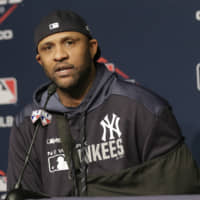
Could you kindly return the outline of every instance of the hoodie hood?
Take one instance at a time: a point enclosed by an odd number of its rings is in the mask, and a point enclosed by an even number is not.
[[[115,77],[113,72],[108,71],[105,65],[101,63],[97,63],[96,66],[96,76],[92,86],[79,106],[71,108],[69,107],[65,107],[60,101],[57,93],[54,93],[50,98],[47,104],[46,109],[48,111],[58,112],[63,113],[70,113],[73,115],[77,113],[80,113],[94,109],[96,107],[102,103],[106,97],[107,97],[110,86],[110,81],[112,81],[114,77]],[[33,100],[34,104],[35,104],[41,108],[43,108],[48,95],[47,87],[51,84],[51,82],[43,85],[38,88],[35,92],[33,96]]]

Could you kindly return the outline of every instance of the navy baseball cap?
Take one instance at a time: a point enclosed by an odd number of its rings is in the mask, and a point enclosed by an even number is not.
[[[41,19],[40,23],[36,26],[34,34],[34,41],[36,45],[36,49],[37,48],[40,41],[46,37],[55,33],[63,32],[68,31],[73,31],[81,33],[88,37],[89,39],[93,38],[91,34],[90,30],[87,24],[83,18],[74,12],[69,10],[57,10],[50,13],[46,16]],[[96,54],[94,58],[94,60],[96,60],[100,57],[101,53],[99,46]]]

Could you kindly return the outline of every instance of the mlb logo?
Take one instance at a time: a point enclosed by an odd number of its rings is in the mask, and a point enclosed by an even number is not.
[[[49,29],[52,30],[59,28],[59,24],[60,23],[57,22],[49,24]]]
[[[65,159],[65,155],[63,154],[57,154],[48,158],[49,170],[50,173],[52,173],[65,170],[69,170],[69,167],[67,161]]]
[[[0,105],[15,104],[17,101],[17,82],[15,78],[0,78]]]

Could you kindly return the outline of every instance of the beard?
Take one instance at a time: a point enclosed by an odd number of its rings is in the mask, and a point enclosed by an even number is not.
[[[89,84],[91,79],[91,77],[90,79],[92,73],[92,69],[91,65],[87,65],[89,66],[85,66],[84,69],[78,71],[78,70],[72,75],[70,76],[71,80],[68,84],[62,83],[57,79],[52,80],[57,86],[61,91],[71,94],[81,93],[82,89],[84,91],[85,87],[86,89]]]
[[[50,73],[48,70],[45,70],[49,68],[44,67],[44,70],[45,72],[48,78],[56,84],[58,90],[63,91],[61,92],[67,93],[76,98],[77,97],[81,96],[91,83],[93,78],[93,69],[91,57],[90,59],[86,59],[87,62],[84,62],[84,64],[78,67],[68,63],[65,61],[58,63],[55,65],[51,74]],[[72,71],[70,75],[61,77],[56,76],[56,71],[61,69],[65,69],[66,68],[71,69]]]

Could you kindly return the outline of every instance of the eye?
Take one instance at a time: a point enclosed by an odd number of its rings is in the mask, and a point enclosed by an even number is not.
[[[48,51],[52,49],[52,45],[46,45],[41,48],[43,51]]]
[[[50,45],[46,46],[44,48],[45,50],[49,50],[53,47]]]
[[[67,47],[72,47],[75,43],[75,41],[73,40],[67,40],[66,39],[65,44]]]

